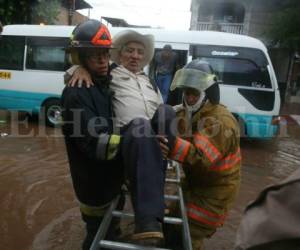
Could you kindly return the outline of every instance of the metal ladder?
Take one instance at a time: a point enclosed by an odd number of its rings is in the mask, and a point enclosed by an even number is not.
[[[120,211],[116,210],[117,205],[120,198],[118,195],[114,200],[106,212],[102,222],[100,226],[92,244],[90,250],[98,250],[99,248],[112,249],[118,249],[141,250],[172,250],[165,248],[160,248],[143,246],[129,243],[105,240],[105,237],[113,217],[126,218],[134,218],[134,214]],[[178,163],[172,162],[176,172],[176,178],[166,178],[165,180],[166,184],[172,184],[176,185],[177,195],[164,195],[165,200],[179,202],[181,218],[171,217],[165,216],[163,223],[170,224],[181,225],[182,230],[182,234],[183,244],[184,250],[192,250],[192,246],[189,228],[183,197],[182,189],[180,185],[180,167]],[[167,171],[170,169],[169,166]]]

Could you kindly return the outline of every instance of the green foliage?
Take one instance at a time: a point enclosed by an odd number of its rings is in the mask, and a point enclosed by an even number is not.
[[[32,6],[32,17],[33,23],[37,23],[54,24],[57,19],[58,15],[59,15],[60,9],[61,4],[59,0],[50,0],[52,1],[44,0],[37,0],[36,4]]]
[[[281,3],[278,10],[273,17],[272,26],[268,33],[270,37],[274,43],[278,43],[282,46],[286,46],[290,48],[296,49],[300,49],[300,28],[299,30],[300,24],[300,0],[288,0],[286,1],[281,1]]]
[[[30,23],[31,21],[31,7],[34,2],[36,2],[36,0],[0,0],[0,20],[4,25],[9,24],[15,24]]]
[[[0,0],[0,20],[4,25],[11,24],[25,24],[38,23],[43,22],[47,24],[53,24],[56,19],[60,11],[61,1],[57,0],[14,0]]]

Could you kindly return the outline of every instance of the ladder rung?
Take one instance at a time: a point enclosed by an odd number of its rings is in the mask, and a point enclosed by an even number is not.
[[[164,195],[164,198],[167,200],[180,200],[180,196],[176,195]],[[130,196],[130,194],[131,193],[128,192],[124,193],[125,195]]]
[[[121,249],[138,250],[172,250],[170,249],[164,248],[150,247],[138,245],[133,244],[129,243],[118,242],[114,241],[101,240],[99,243],[99,246],[104,247],[106,247],[110,249]]]
[[[183,222],[181,218],[165,216],[164,218],[164,222],[166,223],[173,224],[182,224]],[[133,218],[135,214],[129,213],[122,212],[118,210],[114,210],[112,213],[113,216],[127,218]]]
[[[134,214],[130,213],[122,212],[118,210],[114,210],[112,213],[113,216],[125,218],[133,218],[134,216]]]
[[[181,180],[177,179],[166,178],[165,181],[167,183],[174,183],[178,184],[181,182],[179,181]]]
[[[172,224],[176,224],[180,225],[183,224],[183,220],[181,218],[173,217],[164,217],[163,221],[166,223]]]
[[[176,195],[164,195],[164,198],[168,200],[180,200],[180,197]]]

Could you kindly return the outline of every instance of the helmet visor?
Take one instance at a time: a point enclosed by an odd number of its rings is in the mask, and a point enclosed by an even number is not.
[[[170,89],[172,91],[177,88],[191,88],[195,89],[199,91],[204,91],[208,88],[215,83],[216,76],[213,74],[209,74],[205,72],[199,70],[188,68],[184,68],[177,71],[171,84]]]

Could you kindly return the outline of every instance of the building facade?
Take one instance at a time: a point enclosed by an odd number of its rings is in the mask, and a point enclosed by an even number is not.
[[[61,5],[60,12],[55,23],[55,24],[62,25],[76,25],[87,20],[89,18],[85,16],[76,11],[78,10],[85,9],[90,9],[93,7],[83,0],[61,0]]]
[[[255,37],[259,37],[263,38],[265,30],[270,23],[272,14],[276,8],[276,0],[273,1],[269,0],[265,1],[253,0],[192,0],[191,7],[192,17],[190,26],[192,30],[217,30],[221,31],[247,35]]]
[[[89,19],[88,18],[88,17],[83,15],[80,13],[76,11],[74,11],[70,18],[69,10],[63,6],[62,6],[60,10],[60,12],[58,16],[56,21],[55,22],[56,25],[76,25]]]

